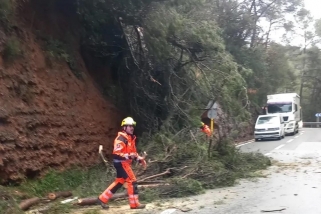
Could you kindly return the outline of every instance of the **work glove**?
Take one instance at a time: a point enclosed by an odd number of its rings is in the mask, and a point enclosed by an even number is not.
[[[139,163],[143,166],[144,170],[146,170],[147,166],[147,164],[144,158],[140,156],[138,156],[137,159]]]
[[[133,160],[137,159],[138,156],[137,153],[130,153],[129,156],[129,158]]]

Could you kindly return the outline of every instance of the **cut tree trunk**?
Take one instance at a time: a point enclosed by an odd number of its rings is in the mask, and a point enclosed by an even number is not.
[[[70,191],[65,191],[61,192],[57,192],[49,193],[47,196],[48,199],[53,200],[54,200],[60,197],[68,197],[72,196],[72,192]]]
[[[19,205],[20,209],[25,210],[26,210],[32,206],[38,203],[38,201],[39,203],[41,199],[37,197],[35,197],[33,198],[27,199],[22,201]]]
[[[92,197],[94,198],[86,198],[78,199],[78,202],[75,203],[75,205],[83,206],[90,205],[97,205],[98,203],[98,198],[96,197]],[[109,200],[114,200],[120,198],[124,198],[128,197],[128,196],[127,192],[123,192],[125,193],[120,193],[114,194],[112,198]]]

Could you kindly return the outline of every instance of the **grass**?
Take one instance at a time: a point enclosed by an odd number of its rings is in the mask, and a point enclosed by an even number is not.
[[[52,214],[60,214],[64,213],[62,214],[72,213],[72,204],[62,204],[58,202],[59,203],[55,203],[51,206],[50,207],[46,212]]]
[[[114,178],[114,174],[110,169],[106,171],[106,167],[103,165],[99,165],[92,168],[85,170],[81,168],[74,168],[61,173],[53,170],[50,170],[42,179],[38,180],[27,180],[18,188],[21,190],[28,193],[39,197],[44,196],[49,192],[62,191],[71,191],[78,196],[83,197],[94,196],[100,194],[106,187]]]
[[[0,213],[3,214],[20,214],[24,213],[18,208],[18,205],[15,199],[13,198],[12,193],[9,189],[2,186],[0,186]]]
[[[9,214],[18,214],[22,213],[17,205],[21,200],[27,198],[25,197],[21,198],[17,196],[13,197],[14,196],[13,192],[16,191],[23,192],[28,198],[35,197],[46,197],[49,192],[64,191],[71,190],[74,196],[83,197],[92,197],[97,196],[103,192],[107,186],[115,177],[113,170],[110,168],[106,169],[106,165],[99,165],[89,169],[73,168],[64,172],[58,172],[50,169],[47,174],[40,179],[32,180],[26,180],[19,186],[12,186],[4,187],[0,186],[0,213]],[[72,208],[71,204],[62,204],[58,201],[52,205],[47,212],[51,214],[70,213]],[[91,210],[93,214],[98,212]]]

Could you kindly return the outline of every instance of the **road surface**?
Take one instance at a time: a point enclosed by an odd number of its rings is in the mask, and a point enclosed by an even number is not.
[[[156,213],[167,214],[171,213],[175,214],[182,213],[186,213],[178,210],[183,208],[192,210],[187,213],[194,213],[204,214],[208,213],[223,214],[253,214],[272,213],[295,214],[301,214],[305,213],[312,214],[321,214],[321,163],[321,129],[310,129],[302,129],[300,133],[293,136],[287,136],[283,139],[278,141],[266,141],[252,142],[239,146],[240,150],[246,152],[253,152],[258,151],[278,161],[278,162],[268,169],[266,178],[259,178],[256,182],[245,180],[234,187],[211,190],[203,195],[177,200],[173,209],[164,209]]]

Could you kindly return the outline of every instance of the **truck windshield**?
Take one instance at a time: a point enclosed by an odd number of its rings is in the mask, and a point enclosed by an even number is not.
[[[285,113],[292,112],[292,103],[271,103],[267,105],[268,114],[269,113]]]
[[[266,117],[262,117],[258,119],[257,124],[275,124],[280,122],[278,117],[274,116],[264,116]]]

